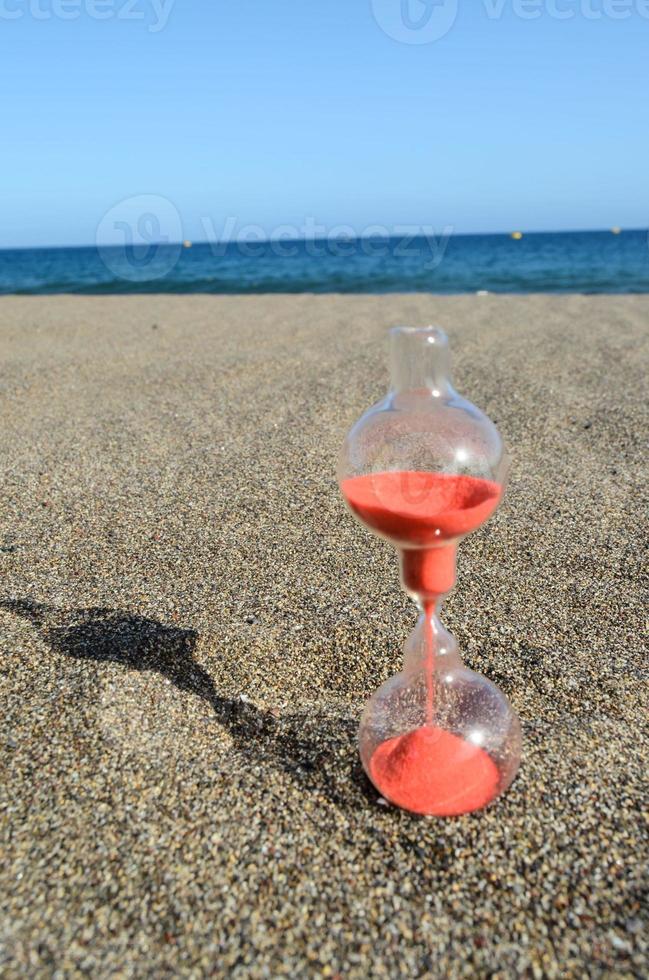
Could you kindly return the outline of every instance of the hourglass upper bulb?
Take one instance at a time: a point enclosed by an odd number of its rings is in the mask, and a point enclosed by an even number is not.
[[[506,480],[507,460],[500,434],[487,416],[456,392],[451,381],[448,341],[444,331],[434,327],[395,327],[390,332],[390,388],[386,396],[368,410],[350,430],[340,455],[339,476],[342,492],[354,515],[374,532],[391,541],[401,551],[403,584],[409,593],[420,599],[447,592],[454,584],[456,542],[486,521],[498,506]]]

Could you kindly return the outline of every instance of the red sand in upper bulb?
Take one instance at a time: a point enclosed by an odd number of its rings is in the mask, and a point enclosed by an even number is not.
[[[382,534],[405,546],[420,546],[432,545],[465,535],[479,526],[493,513],[500,498],[502,487],[495,482],[470,476],[418,471],[388,471],[349,478],[342,481],[341,489],[349,505],[362,521]]]
[[[381,794],[392,803],[415,813],[439,816],[454,816],[480,809],[497,796],[499,785],[499,773],[496,765],[486,751],[454,734],[433,726],[425,725],[414,731],[386,741],[376,749],[370,761],[370,774],[372,781]]]
[[[474,530],[486,521],[496,509],[503,489],[497,482],[470,476],[418,471],[388,471],[349,478],[342,481],[341,490],[351,509],[365,524],[391,540],[402,549],[404,582],[410,592],[423,596],[443,595],[453,587],[455,579],[455,544],[444,545]]]

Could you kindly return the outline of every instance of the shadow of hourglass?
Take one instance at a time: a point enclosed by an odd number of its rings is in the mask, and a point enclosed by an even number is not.
[[[52,651],[69,658],[102,664],[113,663],[131,671],[156,672],[168,680],[176,689],[201,698],[211,707],[219,723],[230,733],[235,750],[286,773],[304,790],[320,793],[339,807],[357,806],[359,800],[376,798],[355,759],[355,719],[332,717],[311,710],[279,716],[238,698],[227,698],[219,694],[210,675],[194,657],[199,635],[194,629],[166,625],[154,619],[107,607],[94,607],[66,610],[27,599],[0,600],[0,609],[29,621]]]

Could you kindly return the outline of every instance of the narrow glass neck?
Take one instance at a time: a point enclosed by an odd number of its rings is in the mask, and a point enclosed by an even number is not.
[[[448,394],[452,390],[450,374],[450,359],[447,335],[440,329],[433,327],[395,327],[390,332],[390,368],[391,390],[396,393],[420,392],[425,390],[434,397],[440,397]]]
[[[406,641],[404,649],[404,670],[419,670],[424,662],[430,657],[431,649],[435,659],[449,665],[456,665],[460,663],[459,655],[456,640],[443,624],[440,618],[442,602],[438,602],[432,612],[427,616],[420,605],[420,613],[415,627]]]
[[[441,626],[441,616],[442,606],[445,596],[438,596],[428,600],[417,599],[416,604],[419,614],[419,620],[427,620],[432,623],[436,623]]]

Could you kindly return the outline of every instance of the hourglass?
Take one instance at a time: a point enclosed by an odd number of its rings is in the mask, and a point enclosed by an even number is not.
[[[455,640],[439,621],[442,600],[455,584],[457,547],[462,538],[482,525],[498,508],[507,476],[507,460],[498,431],[486,416],[454,390],[450,381],[448,339],[440,329],[399,327],[390,331],[391,387],[386,397],[365,413],[349,432],[340,455],[339,473],[341,491],[352,513],[370,530],[389,541],[399,551],[402,586],[419,607],[419,621],[405,644],[403,670],[384,684],[368,702],[360,723],[360,754],[365,771],[382,796],[397,806],[418,813],[439,816],[457,815],[483,808],[507,789],[514,777],[520,761],[520,728],[518,719],[503,693],[494,684],[462,665]]]

